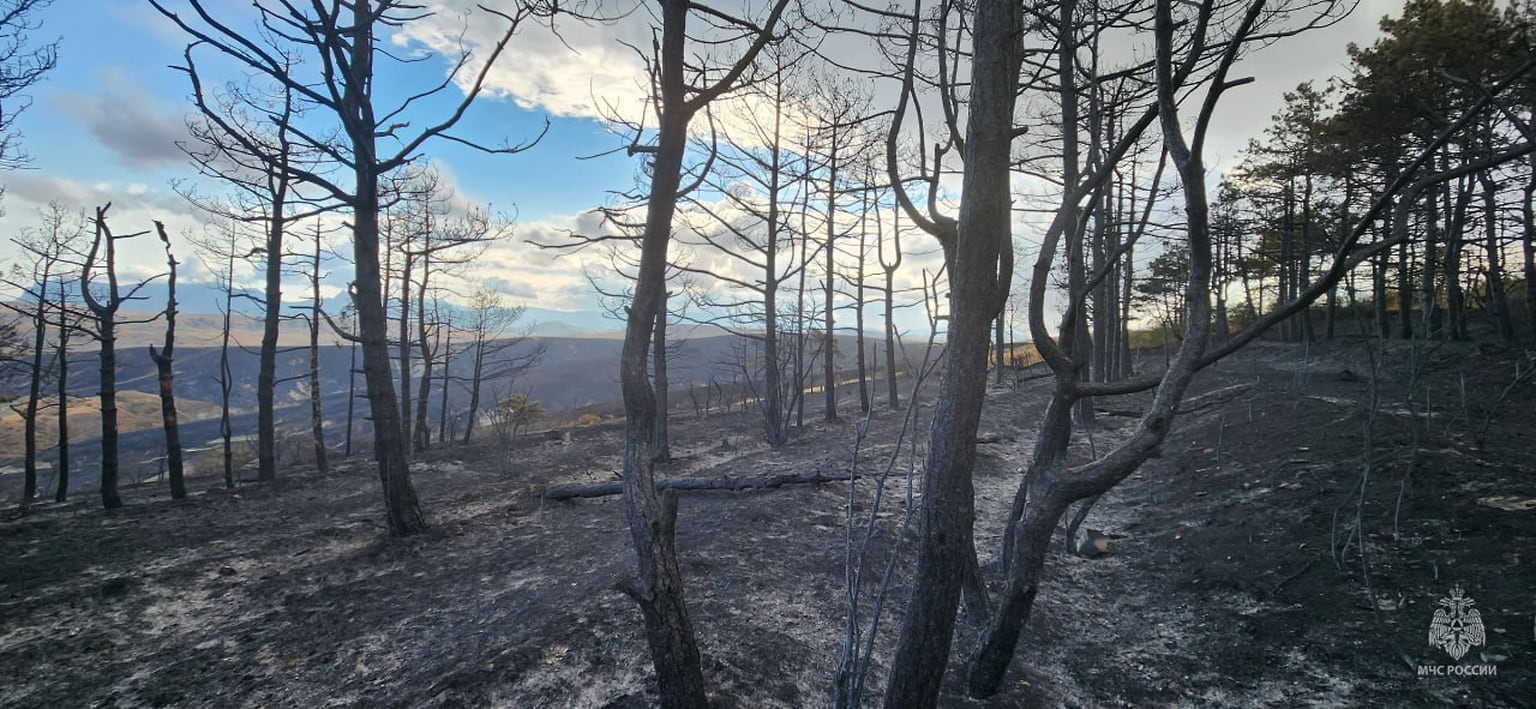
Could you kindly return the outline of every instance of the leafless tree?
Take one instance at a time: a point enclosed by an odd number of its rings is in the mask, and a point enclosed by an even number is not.
[[[690,189],[682,183],[682,166],[687,149],[689,127],[695,117],[721,95],[754,78],[750,72],[763,48],[773,41],[789,0],[777,0],[760,23],[686,0],[659,0],[661,26],[651,61],[655,95],[652,103],[658,123],[655,144],[635,147],[650,158],[650,178],[645,225],[640,244],[640,263],[621,356],[621,383],[626,414],[624,472],[624,508],[637,557],[639,577],[626,588],[640,606],[659,683],[661,704],[668,707],[707,707],[697,644],[685,605],[683,584],[675,550],[674,529],[677,501],[674,494],[663,500],[654,483],[655,462],[650,438],[657,409],[646,370],[653,331],[664,300],[666,263],[678,196]],[[691,15],[748,44],[723,72],[691,68],[687,58]]]
[[[234,376],[230,366],[229,353],[232,337],[231,329],[236,295],[236,267],[242,255],[252,252],[239,229],[240,222],[226,219],[223,223],[211,226],[205,234],[192,240],[205,268],[215,274],[215,283],[224,296],[219,308],[221,321],[218,373],[220,396],[220,418],[219,427],[222,469],[226,489],[234,489],[236,485],[234,463],[234,447],[231,417],[231,397],[234,384]]]
[[[386,316],[379,259],[380,180],[418,159],[421,148],[432,139],[446,140],[495,153],[516,153],[528,145],[485,146],[451,133],[481,92],[487,74],[520,25],[548,10],[523,3],[508,11],[481,9],[505,22],[507,28],[483,59],[466,53],[450,60],[452,69],[442,82],[389,107],[376,104],[373,90],[377,60],[393,56],[380,44],[386,34],[428,15],[428,10],[401,0],[357,0],[347,3],[314,3],[304,9],[286,2],[256,1],[259,27],[246,29],[227,24],[208,11],[206,0],[184,0],[189,16],[170,10],[171,0],[150,0],[153,6],[195,40],[192,48],[207,47],[244,70],[260,75],[334,121],[336,137],[300,129],[291,131],[293,138],[342,166],[346,182],[291,164],[279,165],[295,179],[314,186],[351,212],[355,276],[351,291],[357,311],[364,372],[374,428],[374,451],[385,499],[389,532],[396,537],[422,532],[427,524],[410,481],[406,442],[390,370]],[[426,97],[438,95],[452,86],[463,90],[463,96],[440,121],[420,121],[411,113]],[[308,54],[307,76],[298,74],[290,56]],[[199,69],[189,48],[186,70],[195,82]],[[471,71],[471,58],[483,62]],[[409,134],[412,125],[424,126]]]
[[[701,287],[687,291],[700,312],[714,314],[704,320],[755,343],[755,347],[741,349],[738,365],[745,370],[757,369],[753,362],[761,362],[761,383],[757,398],[764,425],[764,440],[776,447],[788,440],[786,401],[799,394],[803,384],[793,375],[786,377],[781,334],[783,327],[779,294],[785,283],[799,275],[805,266],[792,260],[794,240],[807,238],[790,228],[791,192],[807,178],[791,171],[793,112],[804,107],[803,95],[794,85],[793,67],[799,57],[789,54],[789,46],[769,47],[766,58],[773,60],[771,72],[724,109],[744,127],[739,134],[710,135],[698,149],[708,154],[715,168],[701,179],[702,195],[687,198],[687,228],[681,229],[679,241],[701,257],[675,266],[680,272],[697,277]],[[692,262],[708,263],[723,260],[723,267],[696,267]]]
[[[141,281],[125,291],[120,287],[117,269],[118,241],[144,236],[147,231],[118,235],[112,233],[107,222],[107,214],[111,204],[96,208],[93,221],[94,237],[82,267],[79,285],[82,299],[92,315],[94,322],[88,334],[99,343],[99,394],[101,425],[101,482],[100,491],[104,507],[110,511],[123,505],[118,490],[119,475],[117,410],[116,403],[116,329],[118,325],[141,321],[119,321],[118,314],[123,305],[138,298],[137,293],[151,281]],[[98,275],[106,280],[104,284],[97,284]]]
[[[449,355],[440,343],[440,336],[447,326],[439,317],[428,318],[428,294],[436,302],[452,290],[443,281],[458,274],[478,257],[494,242],[509,233],[509,221],[495,216],[487,209],[471,209],[462,213],[447,216],[435,222],[410,249],[407,259],[416,262],[418,277],[415,296],[416,324],[415,342],[423,365],[417,398],[415,417],[414,440],[417,449],[425,449],[430,443],[430,427],[428,417],[428,406],[434,368],[441,364],[446,373]],[[443,380],[446,393],[446,374]]]
[[[508,306],[500,293],[487,288],[480,288],[471,297],[469,334],[472,339],[468,350],[471,359],[469,379],[461,382],[468,390],[470,396],[462,442],[469,443],[478,417],[483,386],[488,381],[509,381],[536,364],[543,355],[545,349],[539,344],[524,348],[528,340],[526,333],[512,336],[510,332],[523,318],[527,310],[521,306]]]
[[[51,372],[43,360],[48,355],[50,330],[55,338],[68,338],[67,330],[73,327],[69,318],[61,317],[65,298],[63,275],[79,265],[73,259],[77,241],[83,234],[80,224],[63,205],[54,202],[41,212],[42,224],[40,229],[27,232],[11,241],[21,249],[21,261],[14,264],[6,285],[21,294],[20,302],[7,302],[3,305],[29,323],[32,344],[29,357],[19,360],[29,382],[25,404],[18,411],[23,419],[23,486],[21,506],[24,511],[37,494],[39,411],[44,406],[43,389]]]
[[[20,149],[20,133],[15,129],[15,121],[30,104],[30,98],[24,94],[56,66],[59,40],[39,46],[29,46],[29,33],[37,30],[40,25],[36,15],[51,4],[52,0],[2,0],[0,4],[0,169],[15,169],[29,165],[29,157]]]
[[[149,345],[149,354],[157,369],[159,398],[161,403],[162,427],[165,443],[167,476],[173,500],[185,499],[187,493],[184,474],[183,455],[174,391],[174,354],[177,308],[176,292],[178,263],[173,254],[169,237],[162,222],[154,221],[155,228],[166,252],[167,266],[167,299],[164,311],[165,321],[165,332],[162,346],[158,349],[153,345]]]
[[[1453,169],[1413,183],[1405,177],[1384,194],[1339,244],[1331,266],[1293,297],[1220,345],[1210,345],[1212,240],[1202,152],[1212,116],[1223,95],[1246,82],[1227,75],[1244,46],[1281,39],[1337,17],[1340,5],[1272,6],[1261,2],[1139,3],[1107,21],[1070,2],[1052,7],[1049,15],[1028,16],[1018,4],[985,0],[976,4],[970,23],[971,77],[962,146],[964,198],[954,232],[940,236],[950,274],[947,359],[925,473],[916,579],[891,673],[886,706],[933,706],[937,701],[967,564],[974,516],[970,472],[985,375],[987,329],[1006,297],[1011,157],[1014,140],[1022,135],[1014,119],[1026,54],[1031,29],[1044,31],[1051,73],[1031,89],[1056,95],[1065,176],[1052,223],[1045,233],[1029,286],[1031,335],[1057,382],[1003,536],[1004,590],[971,657],[965,686],[971,695],[982,698],[997,691],[1036,593],[1047,544],[1061,517],[1074,502],[1092,498],[1118,484],[1161,446],[1194,373],[1245,345],[1264,330],[1306,308],[1359,264],[1392,245],[1390,241],[1362,246],[1359,238],[1398,193],[1410,201],[1416,192],[1465,174]],[[1180,183],[1182,240],[1189,250],[1185,289],[1185,331],[1166,371],[1112,382],[1094,382],[1081,375],[1091,356],[1083,313],[1093,289],[1109,274],[1113,253],[1090,269],[1085,219],[1108,194],[1105,185],[1145,133],[1155,125]],[[1126,33],[1154,29],[1154,61],[1129,68],[1156,89],[1154,94],[1123,106],[1117,138],[1096,147],[1087,137],[1092,160],[1082,160],[1081,103],[1093,101],[1080,90],[1103,75],[1083,63],[1078,48],[1109,26]],[[1074,413],[1086,399],[1155,389],[1155,393],[1135,432],[1083,464],[1068,466],[1065,455],[1074,432]],[[1046,327],[1045,296],[1060,256],[1065,256],[1068,305],[1057,334]],[[913,219],[924,218],[908,198],[899,196]],[[1532,149],[1524,146],[1499,157],[1514,160]]]
[[[306,323],[309,337],[308,350],[309,359],[308,378],[308,390],[311,412],[311,434],[315,464],[321,474],[329,473],[329,450],[325,440],[320,348],[323,301],[321,286],[323,275],[323,259],[326,254],[325,224],[317,218],[313,225],[313,247],[305,267],[310,285],[310,301],[298,314]]]

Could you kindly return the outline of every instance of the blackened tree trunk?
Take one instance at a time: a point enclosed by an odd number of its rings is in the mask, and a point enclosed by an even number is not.
[[[837,126],[834,122],[829,139],[828,169],[828,189],[826,215],[826,224],[823,326],[823,365],[824,421],[838,421],[836,398],[836,348],[834,314],[836,213],[837,208],[838,140]]]
[[[315,461],[319,473],[326,475],[329,471],[328,454],[324,431],[323,406],[320,373],[320,326],[322,298],[320,288],[321,272],[322,242],[320,229],[317,223],[315,238],[315,245],[311,266],[311,306],[309,316],[309,383],[311,411],[311,429]]]
[[[809,186],[806,187],[804,201],[799,205],[801,234],[798,261],[798,282],[796,290],[794,376],[792,398],[789,404],[794,410],[795,428],[803,430],[804,424],[805,386],[809,377],[809,366],[806,359],[807,350],[809,345],[808,334],[810,319],[807,308],[806,290],[810,256],[807,223],[807,214],[809,210]],[[810,171],[810,155],[808,150],[805,157],[806,173]],[[811,144],[807,137],[806,145]]]
[[[1030,321],[1035,343],[1057,377],[1057,386],[1005,534],[1014,545],[1003,553],[1008,576],[1006,588],[972,659],[966,688],[973,697],[991,696],[1000,686],[1037,590],[1044,551],[1060,517],[1073,502],[1101,494],[1126,477],[1160,447],[1191,378],[1200,366],[1210,332],[1212,256],[1209,205],[1205,193],[1206,178],[1198,137],[1203,136],[1221,92],[1231,87],[1224,79],[1238,48],[1256,23],[1262,4],[1251,5],[1216,63],[1196,125],[1194,148],[1185,140],[1177,103],[1189,73],[1209,48],[1196,41],[1189,55],[1174,63],[1174,14],[1170,0],[1161,0],[1155,5],[1157,112],[1145,112],[1138,126],[1159,119],[1165,147],[1183,186],[1189,259],[1184,295],[1185,325],[1178,352],[1163,375],[1129,390],[1140,391],[1155,383],[1156,393],[1146,415],[1131,436],[1108,453],[1088,463],[1068,468],[1064,459],[1073,421],[1068,413],[1077,398],[1120,390],[1120,385],[1081,383],[1074,374],[1080,363],[1067,342],[1055,342],[1045,327],[1042,273],[1049,273],[1060,234],[1070,232],[1083,189],[1101,182],[1120,157],[1113,152],[1084,185],[1070,187],[1062,207],[1044,239],[1031,288]],[[1307,299],[1267,316],[1263,328],[1302,309],[1343,273],[1343,268],[1332,270],[1324,282],[1306,292]],[[1069,46],[1069,8],[1062,7],[1062,44]],[[1241,346],[1254,335],[1250,330],[1224,347],[1223,352]],[[1184,15],[1182,24],[1210,21],[1203,11],[1197,16]]]
[[[54,497],[55,502],[66,502],[70,479],[70,452],[68,414],[69,409],[68,390],[68,345],[72,329],[68,326],[61,326],[58,335],[54,358],[58,418],[57,423],[57,459],[56,463],[57,477],[57,486]],[[61,289],[59,309],[60,324],[65,323],[70,314]],[[64,286],[61,278],[60,289]]]
[[[263,329],[258,366],[257,391],[258,408],[257,437],[258,480],[270,481],[276,478],[276,434],[275,411],[276,361],[280,323],[282,316],[282,281],[284,237],[287,226],[286,214],[289,189],[289,161],[292,151],[288,133],[291,115],[291,93],[285,93],[285,112],[278,124],[278,147],[274,152],[275,165],[268,178],[270,200],[265,244],[263,309]]]
[[[958,226],[954,232],[940,236],[949,267],[950,317],[941,387],[934,414],[924,475],[916,571],[908,606],[892,661],[885,707],[934,707],[938,698],[949,656],[958,604],[968,564],[975,564],[973,475],[975,438],[984,401],[990,325],[1007,293],[1001,291],[1000,259],[1010,239],[1010,174],[1013,117],[1022,51],[1022,5],[1004,0],[980,0],[974,10],[971,96],[964,149],[965,166]]]
[[[1384,251],[1372,259],[1372,290],[1374,321],[1376,332],[1381,338],[1389,338],[1391,334],[1391,325],[1388,312],[1387,297],[1387,274],[1390,252]]]
[[[462,443],[466,444],[470,442],[477,420],[483,377],[487,344],[485,340],[484,317],[482,313],[477,324],[476,339],[472,347],[473,352],[469,402],[465,420],[465,429],[462,439]]]
[[[1499,239],[1498,224],[1497,185],[1487,173],[1483,171],[1478,177],[1482,190],[1485,236],[1484,246],[1487,260],[1487,284],[1490,300],[1490,306],[1494,313],[1500,336],[1508,342],[1515,339],[1514,322],[1510,312],[1505,286],[1503,255]]]
[[[410,335],[411,283],[415,255],[407,243],[403,256],[400,299],[400,317],[398,323],[399,375],[400,385],[398,422],[401,428],[400,436],[405,447],[405,456],[410,457],[412,440],[409,428],[411,405],[411,381],[412,339]],[[375,429],[380,424],[375,420]],[[367,358],[365,345],[365,366]]]
[[[897,374],[896,363],[897,329],[894,320],[894,276],[902,261],[902,254],[900,240],[900,218],[901,210],[899,205],[894,209],[891,251],[893,255],[887,260],[883,235],[877,241],[877,259],[884,273],[883,317],[885,333],[885,357],[887,400],[888,407],[893,410],[901,408],[896,378]],[[881,221],[876,219],[877,230],[881,228]]]
[[[871,409],[871,400],[867,369],[869,365],[866,357],[864,325],[865,287],[865,267],[867,259],[867,230],[870,207],[867,192],[862,196],[861,222],[858,243],[858,256],[857,267],[852,277],[855,311],[855,339],[857,352],[856,367],[857,371],[861,413],[868,413]],[[866,183],[874,181],[869,178]]]
[[[689,70],[686,56],[688,0],[659,0],[661,18],[657,86],[658,140],[652,156],[645,225],[640,244],[640,260],[622,348],[620,378],[626,417],[623,485],[625,514],[638,562],[638,576],[626,590],[640,605],[658,684],[661,705],[665,707],[707,707],[697,645],[685,603],[683,581],[675,550],[676,497],[670,497],[665,507],[654,483],[655,460],[651,442],[657,403],[647,375],[647,362],[656,318],[664,305],[669,242],[681,183],[681,165],[686,152],[689,121],[710,102],[733,86],[771,39],[788,0],[779,0],[742,57],[713,84],[690,92],[684,76]]]
[[[111,204],[97,208],[94,221],[95,237],[82,270],[80,285],[83,300],[95,319],[94,335],[99,344],[99,386],[101,466],[100,492],[104,508],[108,510],[119,509],[123,504],[118,491],[119,469],[115,363],[115,329],[117,312],[126,299],[119,291],[116,269],[116,237],[111,232],[105,218]],[[101,301],[92,292],[92,275],[98,264],[98,257],[107,282]]]
[[[656,396],[655,417],[652,427],[652,442],[653,458],[659,462],[667,462],[671,461],[668,427],[670,409],[667,367],[667,324],[668,310],[667,301],[670,294],[664,292],[662,296],[662,305],[657,311],[652,350],[652,382]],[[770,390],[769,396],[776,394]],[[769,364],[770,369],[776,365]]]
[[[392,381],[388,347],[388,318],[383,301],[379,262],[379,164],[375,162],[377,127],[370,96],[376,11],[380,11],[368,0],[355,1],[352,10],[354,36],[349,48],[352,76],[347,78],[342,103],[346,113],[359,119],[344,122],[355,154],[353,220],[355,281],[354,286],[365,381],[373,427],[374,452],[385,502],[388,531],[393,536],[406,536],[426,531],[427,523],[410,479],[408,461],[409,450]]]
[[[235,257],[233,244],[226,255],[224,303],[222,316],[220,353],[219,360],[221,407],[219,429],[222,447],[221,452],[223,472],[226,489],[234,489],[236,485],[235,478],[233,450],[233,434],[230,403],[234,380],[229,360],[233,298],[233,282]]]
[[[356,395],[356,377],[358,370],[357,356],[359,347],[357,341],[349,343],[350,355],[348,373],[348,386],[346,427],[343,457],[350,458],[352,454],[353,432],[355,423]]]
[[[37,281],[36,304],[31,318],[33,329],[33,343],[30,362],[28,395],[23,414],[24,424],[24,472],[21,508],[26,511],[37,494],[37,417],[41,400],[44,375],[43,362],[49,323],[46,318],[47,309],[49,305],[48,294],[53,263],[52,259],[43,259]],[[65,329],[61,319],[60,330]]]
[[[1444,185],[1428,191],[1427,204],[1424,209],[1425,221],[1423,236],[1424,248],[1422,256],[1418,298],[1421,310],[1422,338],[1427,339],[1438,336],[1444,319],[1437,297],[1441,258],[1439,253],[1440,233],[1440,198]]]
[[[397,28],[430,15],[402,9],[396,1],[356,0],[345,3],[272,3],[256,0],[257,27],[250,31],[215,20],[203,0],[181,0],[194,9],[185,17],[168,9],[164,0],[148,0],[158,12],[196,40],[186,49],[186,71],[197,87],[199,74],[191,58],[199,47],[208,46],[244,70],[269,79],[309,105],[323,108],[339,122],[339,135],[316,138],[300,131],[281,132],[322,154],[333,156],[350,168],[346,184],[335,183],[324,170],[309,170],[263,158],[267,171],[279,169],[318,188],[351,210],[355,275],[352,287],[374,431],[374,450],[384,494],[388,531],[396,537],[424,531],[426,522],[410,481],[401,411],[393,386],[389,355],[388,326],[379,261],[380,179],[417,159],[424,144],[440,137],[491,153],[511,154],[530,146],[484,147],[449,133],[479,95],[487,75],[521,23],[536,11],[523,4],[507,12],[480,6],[480,10],[506,20],[509,27],[479,60],[474,74],[458,74],[470,64],[466,55],[449,61],[450,78],[426,92],[411,95],[392,108],[375,106],[375,57],[391,55],[379,46],[378,27]],[[451,86],[462,93],[445,117],[407,135],[413,121],[381,125],[420,100],[438,94]],[[294,75],[294,54],[309,53],[322,69],[307,77]],[[381,135],[397,148],[391,154],[381,155],[378,149]]]
[[[22,251],[14,268],[15,277],[3,282],[20,296],[2,306],[17,313],[18,320],[2,326],[6,341],[7,359],[21,366],[27,373],[28,388],[24,405],[10,404],[23,418],[23,486],[19,509],[25,513],[38,493],[39,412],[43,407],[44,388],[51,371],[44,364],[50,349],[48,339],[51,327],[57,327],[60,337],[66,336],[71,325],[67,304],[68,298],[64,272],[68,266],[64,257],[74,250],[73,242],[77,232],[67,230],[71,217],[64,207],[55,203],[42,213],[43,227],[33,234],[25,234],[11,240]],[[24,360],[20,332],[15,324],[24,320],[33,328],[29,355]],[[59,313],[56,323],[49,319],[55,309]]]
[[[1461,286],[1462,250],[1463,250],[1466,218],[1472,195],[1472,181],[1466,177],[1458,183],[1453,207],[1447,194],[1446,241],[1444,270],[1446,287],[1446,313],[1447,317],[1446,340],[1467,340],[1464,290]]]
[[[1532,157],[1529,161],[1530,178],[1523,190],[1522,209],[1522,248],[1524,259],[1523,269],[1526,315],[1531,336],[1536,340],[1536,157]]]
[[[676,554],[674,532],[675,496],[665,510],[654,483],[655,458],[651,443],[656,413],[655,398],[646,371],[654,325],[664,299],[667,252],[692,110],[686,104],[684,82],[686,19],[689,7],[685,0],[660,0],[662,17],[660,126],[653,163],[645,230],[642,237],[640,262],[622,350],[620,378],[626,415],[624,463],[624,512],[638,560],[638,575],[628,592],[640,605],[663,707],[707,707],[698,647],[684,598],[684,585]]]
[[[174,392],[174,349],[177,308],[176,291],[178,262],[174,258],[169,239],[162,222],[156,221],[155,226],[166,252],[168,269],[168,287],[167,304],[165,309],[166,325],[163,347],[157,351],[153,345],[149,345],[149,353],[157,368],[159,397],[166,450],[166,463],[172,499],[177,500],[185,499],[187,493],[183,467],[183,454],[179,433],[179,425]]]
[[[444,340],[440,345],[443,353],[442,371],[439,394],[439,405],[438,438],[440,446],[446,448],[450,442],[452,434],[449,428],[449,389],[451,378],[451,367],[454,356],[452,339],[453,329],[451,322],[440,322],[440,331]]]
[[[1412,283],[1412,256],[1408,240],[1399,241],[1397,252],[1397,303],[1399,310],[1399,319],[1398,336],[1402,339],[1410,339],[1415,335],[1412,316],[1415,293]],[[1394,220],[1394,233],[1396,229],[1396,220]],[[1400,208],[1399,213],[1408,211]],[[1408,217],[1402,216],[1403,221]]]
[[[422,272],[422,285],[417,294],[417,340],[423,367],[418,387],[414,428],[414,446],[416,450],[427,450],[430,446],[430,434],[429,415],[431,386],[437,353],[431,333],[435,326],[430,326],[426,319],[425,304],[430,262],[424,257]]]

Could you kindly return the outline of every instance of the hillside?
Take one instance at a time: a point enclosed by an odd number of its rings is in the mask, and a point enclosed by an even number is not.
[[[482,387],[481,415],[510,394],[524,394],[541,402],[553,421],[575,418],[578,409],[614,413],[620,396],[616,364],[622,345],[621,339],[596,337],[542,337],[529,339],[498,354],[501,360],[523,356],[536,346],[545,348],[539,364],[515,379],[488,379]],[[189,447],[199,447],[216,438],[220,399],[218,347],[177,347],[175,386],[184,439]],[[736,358],[742,339],[713,330],[698,330],[700,336],[678,341],[669,378],[681,406],[687,404],[686,389],[715,381],[729,388],[740,376]],[[117,379],[121,407],[119,431],[147,433],[159,430],[158,380],[146,347],[129,347],[126,335],[117,354]],[[99,364],[93,352],[81,351],[70,362],[71,440],[82,446],[74,461],[74,479],[79,485],[93,484],[99,420],[95,415]],[[276,398],[278,427],[307,436],[310,414],[308,399],[308,349],[285,347],[278,352]],[[349,376],[353,364],[351,348],[332,344],[321,346],[320,380],[330,444],[338,446],[344,437]],[[231,401],[236,436],[255,435],[257,350],[232,347],[229,354],[234,380]],[[16,471],[22,452],[22,419],[6,408],[0,416],[0,494],[6,494],[16,483],[6,473]],[[451,362],[450,375],[456,379],[447,393],[450,429],[461,432],[469,401],[470,358],[462,355]],[[125,461],[154,457],[164,445],[156,434],[123,437]],[[41,451],[53,444],[55,420],[46,408],[41,415]],[[839,338],[840,369],[852,368],[853,337]],[[369,431],[362,405],[354,416],[354,434],[364,442]],[[435,381],[429,410],[435,431],[439,418],[441,390]],[[4,395],[22,396],[25,382],[14,378]],[[411,395],[415,396],[421,369],[416,364]],[[356,376],[356,395],[363,396],[363,377]]]
[[[1531,382],[1513,386],[1513,372],[1532,363],[1520,351],[1453,343],[1410,357],[1405,343],[1389,343],[1393,364],[1373,372],[1367,352],[1350,345],[1302,348],[1263,344],[1201,375],[1195,392],[1232,391],[1179,418],[1163,453],[1099,503],[1087,524],[1111,536],[1108,555],[1093,560],[1052,552],[1038,605],[1001,696],[981,706],[1527,707],[1536,672],[1530,656],[1536,520]],[[538,496],[553,484],[613,480],[621,462],[618,424],[573,429],[568,446],[532,436],[509,446],[486,444],[427,454],[413,469],[435,532],[406,540],[385,538],[375,472],[364,460],[349,461],[328,478],[303,469],[284,470],[280,484],[223,491],[215,479],[195,479],[192,500],[172,506],[158,485],[129,489],[127,509],[105,516],[88,497],[0,524],[0,664],[0,706],[651,706],[657,698],[636,605],[613,587],[635,568],[617,498],[551,503]],[[884,509],[870,509],[878,479],[764,490],[681,493],[677,543],[711,695],[719,706],[823,706],[844,630],[846,545],[874,520],[873,579],[904,528],[905,465],[889,480]],[[847,470],[852,443],[860,439],[860,471],[873,475],[900,449],[899,431],[924,431],[932,409],[925,401],[907,427],[902,413],[879,410],[866,421],[817,422],[776,451],[758,443],[752,413],[675,416],[672,476],[729,477]],[[998,532],[1047,397],[1044,382],[989,389],[976,476],[978,549],[985,567],[995,559]],[[1494,677],[1418,677],[1416,668],[1450,661],[1424,641],[1436,607],[1458,586],[1477,603],[1488,637],[1470,661],[1497,666]],[[875,638],[870,691],[883,687],[893,625],[910,576],[910,556],[902,545],[888,595],[892,605]],[[1122,400],[1098,409],[1099,425],[1081,446],[1109,445],[1135,422]],[[962,621],[957,647],[966,647],[974,626]]]
[[[124,433],[148,430],[160,430],[162,421],[161,404],[157,394],[128,390],[118,394],[118,430]],[[77,443],[96,439],[100,432],[100,403],[97,397],[69,397],[70,440]],[[22,414],[7,407],[0,410],[0,451],[7,452],[0,460],[13,459],[19,455],[24,445]],[[57,435],[57,408],[51,406],[38,412],[38,445],[41,450],[55,446]],[[218,416],[219,410],[217,403],[180,397],[178,401],[178,414],[189,420],[201,420]]]

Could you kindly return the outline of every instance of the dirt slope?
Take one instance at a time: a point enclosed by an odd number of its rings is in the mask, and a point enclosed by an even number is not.
[[[1536,455],[1528,438],[1536,425],[1529,382],[1501,398],[1524,352],[1459,345],[1387,357],[1401,364],[1372,373],[1365,350],[1264,346],[1201,377],[1199,391],[1249,384],[1239,395],[1182,417],[1163,455],[1098,504],[1087,525],[1118,537],[1105,558],[1054,557],[1004,694],[985,703],[949,698],[953,706],[1528,706],[1536,683],[1536,554]],[[295,469],[276,485],[226,492],[201,479],[191,502],[172,506],[159,488],[132,489],[124,512],[105,516],[89,494],[0,526],[0,706],[650,706],[656,695],[636,607],[613,587],[633,565],[617,499],[542,504],[537,494],[550,484],[610,480],[619,467],[619,430],[610,426],[575,430],[570,445],[529,441],[511,452],[478,446],[427,455],[414,472],[435,531],[411,540],[385,540],[374,473],[359,460],[326,478]],[[721,707],[824,706],[844,629],[848,485],[829,485],[683,496],[677,534],[709,684]],[[816,423],[782,450],[760,446],[749,414],[676,418],[674,475],[743,475],[846,470],[859,426],[846,412],[842,423]],[[1044,400],[1043,383],[991,390],[977,475],[979,550],[988,565]],[[1414,667],[1450,664],[1449,656],[1426,642],[1434,611],[1456,584],[1475,602],[1488,639],[1461,660],[1497,666],[1493,677],[1417,677]],[[911,549],[902,527],[907,467],[899,459],[877,518],[868,578],[877,578],[894,540]],[[879,692],[908,570],[898,563],[877,633],[869,682]],[[876,473],[894,449],[903,414],[880,411],[860,446],[861,472]],[[1082,453],[1109,446],[1135,423],[1126,402],[1105,402]],[[868,476],[851,492],[856,520],[865,519],[876,480]]]

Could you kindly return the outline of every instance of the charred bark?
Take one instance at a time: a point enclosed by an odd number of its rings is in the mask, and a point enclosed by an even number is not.
[[[166,251],[168,270],[168,297],[165,311],[166,325],[163,347],[157,351],[153,345],[149,346],[149,353],[157,368],[159,397],[161,406],[162,424],[165,441],[168,479],[173,500],[183,500],[187,494],[184,476],[183,457],[174,391],[174,378],[173,365],[177,308],[176,291],[178,263],[172,254],[170,242],[162,222],[156,221],[155,226]]]

